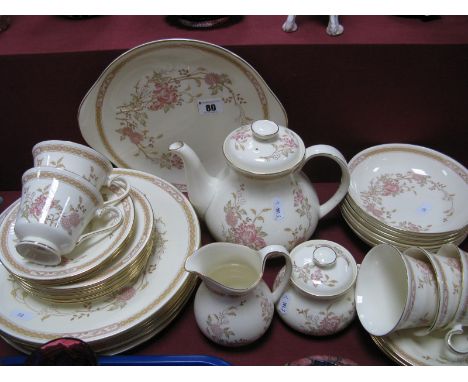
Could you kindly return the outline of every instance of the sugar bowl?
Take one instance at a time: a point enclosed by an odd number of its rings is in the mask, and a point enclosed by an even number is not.
[[[275,306],[278,314],[284,322],[292,328],[307,335],[320,336],[333,335],[348,326],[355,316],[355,283],[358,271],[358,267],[351,253],[339,244],[325,240],[311,240],[298,245],[290,254],[293,265],[293,269],[289,284]],[[273,288],[280,284],[285,276],[285,267],[276,276]]]

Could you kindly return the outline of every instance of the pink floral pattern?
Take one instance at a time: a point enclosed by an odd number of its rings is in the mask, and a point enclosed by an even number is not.
[[[235,337],[236,333],[232,329],[230,326],[230,318],[238,316],[237,315],[238,308],[244,305],[246,301],[242,300],[237,306],[230,306],[226,308],[220,312],[214,313],[209,314],[207,317],[205,330],[209,337],[215,342],[221,344],[232,344],[234,340],[230,337]],[[247,341],[241,339],[239,340],[235,340],[235,343],[241,343]]]
[[[275,142],[271,143],[271,145],[273,152],[266,156],[260,156],[260,158],[267,160],[277,160],[283,157],[287,157],[291,154],[296,152],[299,146],[297,141],[290,131],[286,131],[280,134],[279,139]],[[252,133],[250,125],[246,125],[236,130],[229,138],[234,141],[234,150],[245,150],[245,143],[252,138]]]
[[[22,206],[19,212],[20,216],[30,222],[33,220],[42,222],[47,225],[55,227],[59,225],[71,236],[72,231],[82,223],[83,216],[86,212],[86,208],[84,208],[82,196],[79,196],[78,203],[75,208],[73,204],[69,203],[67,212],[65,214],[59,200],[55,199],[49,200],[49,193],[50,185],[47,185],[43,188],[39,188],[35,191],[31,192],[27,186],[23,192]]]
[[[308,198],[304,194],[303,190],[295,180],[291,184],[293,192],[294,204],[295,211],[297,215],[301,218],[305,217],[307,220],[307,224],[300,224],[293,229],[289,227],[285,228],[285,231],[290,233],[292,237],[288,242],[289,247],[293,248],[305,241],[308,240],[313,222],[313,218],[311,209],[312,207]]]
[[[241,184],[238,190],[232,194],[232,198],[228,201],[224,207],[225,221],[227,223],[222,225],[222,232],[225,241],[244,245],[257,250],[267,246],[264,238],[268,235],[262,229],[262,224],[264,220],[263,214],[271,210],[271,208],[266,208],[259,211],[252,209],[248,211],[242,207],[245,202],[243,195],[245,189],[245,185]]]
[[[264,322],[264,330],[266,331],[268,328],[271,322],[274,312],[274,306],[272,302],[264,293],[260,288],[257,288],[255,292],[255,297],[260,300],[261,312],[262,318]]]
[[[234,104],[239,110],[239,124],[249,123],[252,119],[245,114],[244,107],[247,102],[240,94],[233,91],[231,78],[227,74],[208,72],[203,66],[189,70],[185,69],[169,71],[165,70],[154,71],[135,84],[134,90],[129,96],[130,100],[117,107],[116,118],[120,126],[114,131],[120,135],[120,141],[128,140],[136,149],[134,156],[142,155],[162,168],[171,169],[183,169],[183,163],[178,155],[168,152],[161,152],[157,147],[157,141],[163,138],[163,133],[152,135],[151,130],[158,127],[148,127],[149,113],[169,113],[186,104],[194,103],[203,96],[219,96],[225,104]]]
[[[418,196],[418,189],[424,189],[440,193],[443,201],[447,203],[447,207],[443,212],[442,222],[447,222],[454,212],[454,195],[446,190],[446,185],[435,181],[428,175],[417,174],[411,171],[404,173],[389,173],[383,174],[374,179],[372,179],[367,190],[360,192],[360,197],[364,208],[367,212],[385,223],[401,229],[416,232],[422,232],[430,230],[432,226],[431,224],[423,226],[405,220],[399,221],[394,220],[393,215],[398,210],[394,209],[390,210],[383,205],[386,198],[392,198],[405,193],[411,193]]]
[[[120,301],[124,301],[126,302],[130,300],[134,297],[136,293],[136,289],[132,286],[128,286],[124,287],[117,292],[116,299]]]
[[[347,297],[348,301],[351,303],[349,311],[338,315],[332,310],[334,302],[332,303],[323,311],[311,312],[309,308],[303,309],[298,308],[296,311],[299,316],[302,316],[303,320],[301,327],[304,332],[311,335],[320,336],[332,335],[343,329],[347,326],[354,316],[355,312],[354,306],[355,306],[353,299]]]
[[[322,271],[320,268],[313,263],[309,263],[299,266],[294,262],[293,265],[293,269],[294,275],[298,280],[302,280],[306,284],[310,285],[315,288],[324,285],[331,287],[335,286],[338,281],[334,279],[330,278],[330,276]]]

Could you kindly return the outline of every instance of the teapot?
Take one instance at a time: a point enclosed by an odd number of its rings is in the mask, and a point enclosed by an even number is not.
[[[272,320],[274,312],[274,306],[288,284],[288,280],[292,271],[292,265],[287,251],[284,247],[277,245],[268,246],[256,251],[246,246],[230,243],[212,243],[202,247],[186,259],[185,266],[186,270],[199,276],[202,280],[194,298],[194,311],[197,324],[204,335],[217,344],[234,347],[249,344],[261,337],[268,329]],[[262,279],[266,258],[278,254],[284,256],[286,263],[284,270],[286,279],[277,283],[275,291],[272,293],[267,285]]]
[[[275,307],[280,318],[293,329],[307,335],[318,336],[332,335],[346,328],[353,320],[356,314],[355,301],[355,285],[358,272],[358,267],[352,254],[339,244],[325,240],[310,240],[299,245],[290,253],[293,269],[288,285],[283,292]],[[273,285],[273,290],[280,286],[287,276],[286,268],[282,268],[278,274]]]
[[[188,195],[199,217],[204,220],[212,236],[218,241],[235,243],[245,245],[253,249],[259,249],[271,244],[280,244],[289,250],[310,237],[314,231],[319,220],[339,204],[348,191],[350,176],[345,157],[336,149],[327,145],[314,145],[306,149],[302,140],[294,131],[267,120],[258,120],[249,125],[242,126],[231,132],[226,138],[222,147],[227,164],[215,177],[208,174],[195,152],[184,142],[176,142],[170,145],[169,150],[180,155],[184,163]],[[317,195],[309,179],[300,171],[307,161],[320,156],[328,157],[338,163],[341,170],[341,182],[335,194],[327,201],[320,205]]]

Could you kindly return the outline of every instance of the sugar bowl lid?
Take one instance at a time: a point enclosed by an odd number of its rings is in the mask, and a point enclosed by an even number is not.
[[[345,293],[354,285],[357,275],[357,266],[353,256],[345,248],[338,244],[330,241],[322,240],[312,240],[303,243],[294,249],[291,253],[291,259],[293,263],[293,270],[291,278],[292,283],[298,288],[309,295],[326,298],[338,296]]]
[[[229,134],[226,139],[223,146],[224,155],[234,168],[243,172],[255,175],[275,175],[294,170],[301,164],[305,154],[305,149],[303,141],[295,132],[272,121],[266,120],[258,120],[249,125],[245,125],[238,128]]]

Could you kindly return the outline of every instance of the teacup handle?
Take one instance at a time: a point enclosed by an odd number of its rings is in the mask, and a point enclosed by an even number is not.
[[[275,305],[279,299],[288,285],[292,272],[292,264],[291,259],[288,252],[286,248],[280,245],[270,245],[263,248],[258,251],[262,255],[263,268],[266,261],[270,256],[280,255],[284,257],[286,262],[285,271],[284,277],[278,285],[276,289],[272,293],[272,300]]]
[[[464,329],[462,328],[467,325],[457,324],[451,329],[451,330],[446,333],[445,339],[450,350],[457,354],[464,355],[468,354],[468,345],[465,349],[461,350],[456,347],[452,340],[452,336],[456,335],[460,335],[464,333]]]
[[[327,214],[340,203],[347,193],[350,185],[350,175],[346,160],[342,154],[338,150],[331,146],[327,145],[315,145],[307,148],[306,151],[305,160],[307,161],[313,158],[323,156],[332,159],[340,166],[341,172],[341,179],[339,187],[333,196],[319,207],[319,218],[321,218]]]
[[[113,185],[117,186],[119,188],[124,189],[124,192],[120,195],[119,195],[115,198],[106,201],[103,205],[104,207],[110,205],[108,204],[113,204],[119,202],[129,195],[130,187],[129,183],[122,177],[120,176],[115,176],[109,178],[106,184],[107,187],[111,187]]]
[[[106,213],[110,211],[114,212],[117,217],[118,217],[116,222],[109,226],[81,235],[78,239],[76,243],[77,246],[81,244],[84,241],[96,235],[109,231],[113,231],[121,225],[123,221],[123,217],[122,213],[118,208],[114,207],[104,207],[97,210],[94,217],[99,217]]]

